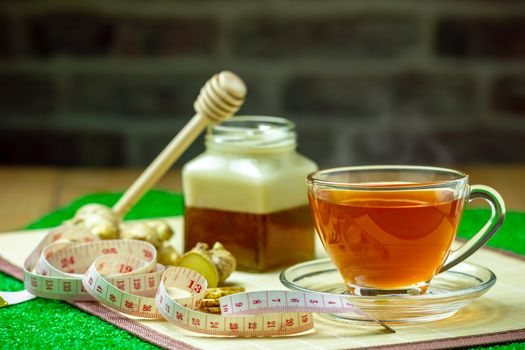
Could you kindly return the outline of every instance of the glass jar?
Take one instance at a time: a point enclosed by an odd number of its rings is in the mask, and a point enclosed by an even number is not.
[[[296,152],[296,136],[293,123],[283,118],[273,117],[246,116],[233,118],[221,124],[209,128],[205,139],[206,151],[185,165],[182,173],[185,202],[185,222],[184,226],[185,250],[191,249],[197,242],[213,243],[219,241],[236,257],[239,269],[247,271],[263,271],[314,258],[314,229],[308,205],[306,175],[318,169],[315,163]]]

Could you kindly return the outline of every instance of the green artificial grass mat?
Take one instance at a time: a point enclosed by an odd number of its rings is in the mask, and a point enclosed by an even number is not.
[[[151,190],[144,195],[141,199],[125,216],[125,220],[178,216],[183,215],[184,206],[182,194],[179,194],[156,190]],[[72,218],[77,210],[84,205],[91,203],[96,203],[105,205],[111,207],[119,200],[123,193],[102,193],[98,194],[93,194],[82,197],[72,202],[67,206],[57,210],[42,217],[25,227],[25,229],[35,229],[52,227],[60,224],[65,220]]]
[[[97,318],[60,301],[37,298],[28,302],[0,309],[0,349],[53,349],[72,348],[95,349],[115,348],[138,349],[153,349],[157,347]],[[181,194],[150,190],[128,214],[125,219],[135,219],[183,215],[183,199]],[[498,233],[489,241],[487,245],[525,255],[525,212],[508,212],[504,224]],[[63,221],[72,217],[77,209],[88,203],[98,203],[111,206],[120,198],[121,193],[104,193],[85,196],[58,210],[47,215],[28,225],[24,229],[33,229],[57,226]],[[459,229],[459,237],[470,238],[489,217],[489,211],[482,209],[465,210]],[[0,291],[14,291],[23,289],[23,283],[7,275],[0,272]],[[525,349],[525,343],[513,343],[504,345],[479,348],[475,349],[493,349],[504,350]]]

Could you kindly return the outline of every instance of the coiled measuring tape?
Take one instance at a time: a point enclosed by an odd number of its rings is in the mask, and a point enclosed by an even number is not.
[[[72,230],[65,225],[50,231],[24,262],[24,282],[26,290],[33,295],[51,299],[68,300],[95,300],[113,309],[128,315],[153,319],[164,319],[177,326],[192,332],[220,336],[274,336],[301,333],[314,328],[312,312],[353,313],[372,319],[391,331],[389,326],[372,318],[350,303],[346,298],[317,293],[307,293],[277,290],[238,293],[220,298],[221,315],[197,311],[207,286],[205,278],[193,270],[180,267],[166,267],[156,263],[156,248],[148,242],[133,240],[93,240],[93,236],[77,228]],[[75,238],[76,243],[71,243],[70,238]]]

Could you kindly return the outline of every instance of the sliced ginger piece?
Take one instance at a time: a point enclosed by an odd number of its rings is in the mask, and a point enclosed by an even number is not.
[[[244,287],[223,287],[219,288],[210,288],[205,291],[203,300],[202,298],[200,303],[201,310],[212,313],[220,313],[220,303],[219,299],[224,296],[238,293],[246,291]]]
[[[203,243],[198,243],[196,247],[186,253],[179,258],[176,265],[182,267],[188,268],[196,271],[199,273],[207,280],[209,288],[213,288],[217,287],[219,280],[219,273],[217,269],[208,252],[208,246]]]
[[[204,298],[213,299],[217,299],[217,300],[222,297],[225,296],[233,294],[245,292],[245,288],[241,287],[231,286],[231,287],[209,288],[205,291]]]

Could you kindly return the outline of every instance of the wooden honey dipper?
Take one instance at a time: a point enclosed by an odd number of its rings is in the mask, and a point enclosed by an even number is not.
[[[135,181],[113,207],[114,213],[121,218],[128,212],[143,195],[147,191],[154,186],[157,182],[197,137],[207,125],[220,123],[233,115],[243,104],[246,93],[246,87],[243,81],[234,73],[227,71],[222,71],[208,80],[201,90],[194,104],[195,114],[191,119]]]

